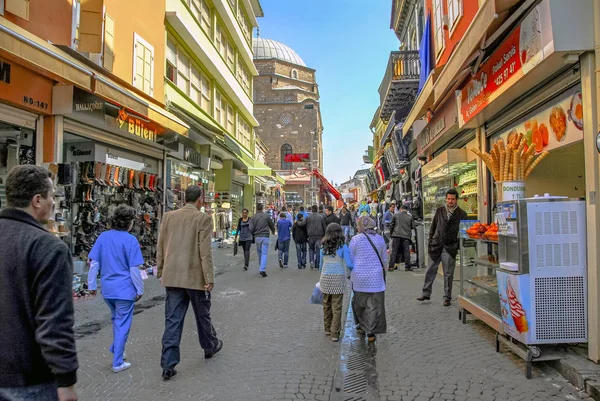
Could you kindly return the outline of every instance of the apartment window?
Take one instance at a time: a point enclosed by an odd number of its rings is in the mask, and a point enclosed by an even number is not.
[[[223,107],[223,97],[219,91],[215,91],[215,98],[214,117],[215,119],[219,124],[224,125],[224,121],[223,116],[224,116]]]
[[[166,63],[166,77],[171,81],[195,103],[199,105],[201,108],[209,113],[211,112],[211,84],[209,79],[197,66],[193,64],[192,60],[183,53],[169,37],[167,40]]]
[[[231,70],[234,71],[235,69],[235,55],[233,46],[231,41],[227,35],[224,29],[221,25],[217,23],[215,33],[215,45],[218,51],[221,55]]]
[[[462,0],[447,0],[448,23],[449,25],[450,33],[452,33],[463,12],[462,5]]]
[[[154,48],[147,42],[138,35],[134,33],[134,52],[133,83],[135,87],[150,95],[153,95],[153,86]]]
[[[234,109],[229,103],[227,106],[227,118],[226,116],[227,124],[225,128],[226,128],[228,132],[233,133],[235,132],[235,114]]]
[[[103,58],[102,63],[103,67],[109,71],[113,71],[114,59],[115,33],[115,24],[114,19],[107,14],[105,14],[104,44],[103,47]]]
[[[251,93],[250,74],[246,67],[241,63],[242,62],[238,63],[238,80],[247,94],[250,95]]]
[[[209,5],[206,0],[188,0],[188,4],[194,16],[200,24],[201,27],[205,32],[208,36],[211,36],[212,16],[211,10]]]
[[[231,6],[234,11],[236,8],[236,0],[228,0],[229,5]]]
[[[435,34],[434,37],[435,47],[435,51],[436,57],[439,57],[444,48],[444,42],[443,19],[443,9],[442,0],[434,0],[434,15],[435,21],[434,30]]]
[[[285,144],[281,146],[281,169],[284,170],[291,170],[292,168],[292,163],[285,162],[285,156],[292,153],[292,146],[289,144]]]
[[[250,42],[252,37],[252,27],[246,13],[241,1],[238,1],[238,7],[237,18],[239,23],[243,34],[248,42]]]
[[[238,122],[238,133],[237,137],[240,142],[249,149],[251,142],[251,129],[250,124],[247,123],[245,119],[239,117]]]
[[[6,0],[4,7],[5,11],[25,20],[29,20],[29,0]]]

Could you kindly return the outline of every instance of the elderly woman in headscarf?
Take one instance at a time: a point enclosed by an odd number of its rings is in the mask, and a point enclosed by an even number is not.
[[[354,294],[352,301],[353,312],[358,333],[362,335],[366,334],[369,342],[374,342],[377,334],[385,333],[387,328],[385,312],[385,267],[388,261],[385,240],[375,231],[376,223],[370,216],[361,216],[357,221],[357,229],[359,234],[353,237],[349,246],[351,259],[354,265],[351,275],[351,281]]]

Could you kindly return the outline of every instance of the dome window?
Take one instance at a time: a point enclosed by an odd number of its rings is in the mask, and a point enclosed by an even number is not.
[[[298,79],[298,71],[296,69],[292,69],[291,74],[291,78],[296,79]]]

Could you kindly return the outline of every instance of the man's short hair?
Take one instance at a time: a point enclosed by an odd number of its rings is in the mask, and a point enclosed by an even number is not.
[[[328,204],[327,209],[328,211],[333,212],[334,210],[333,206],[329,205]]]
[[[264,207],[265,206],[261,203],[257,203],[256,208],[257,211],[263,211]]]
[[[323,212],[324,210],[323,205],[320,205],[318,208],[319,212]]]
[[[191,185],[186,188],[185,193],[185,199],[187,203],[194,203],[198,201],[202,196],[202,188],[196,185]]]
[[[305,210],[304,206],[300,206],[299,209],[300,211],[304,211]]]
[[[6,186],[5,188],[8,207],[21,208],[27,208],[31,203],[34,196],[40,194],[43,198],[47,198],[48,194],[52,187],[48,179],[52,176],[49,170],[40,166],[30,165],[16,166],[11,169],[6,180]]]
[[[318,207],[315,205],[313,205],[311,209],[312,213],[317,213],[318,211]]]
[[[134,208],[127,205],[121,205],[116,208],[114,213],[113,220],[113,228],[120,231],[127,231],[131,223],[137,216],[136,210]]]
[[[458,199],[458,195],[459,197],[457,190],[456,190],[452,188],[450,189],[446,192],[446,198],[448,195],[452,195],[455,196],[456,199]]]
[[[285,219],[287,216],[285,212],[283,212],[279,214],[280,218]]]
[[[408,211],[409,209],[409,208],[406,204],[402,204],[400,207],[401,210]]]

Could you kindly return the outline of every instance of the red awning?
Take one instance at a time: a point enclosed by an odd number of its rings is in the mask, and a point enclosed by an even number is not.
[[[342,199],[341,193],[335,189],[331,183],[317,170],[316,169],[312,171],[314,175],[321,180],[322,183],[330,193],[334,196],[336,200],[338,200]]]
[[[283,160],[287,163],[292,163],[305,162],[310,160],[310,155],[307,153],[293,153],[289,154],[286,154]]]

